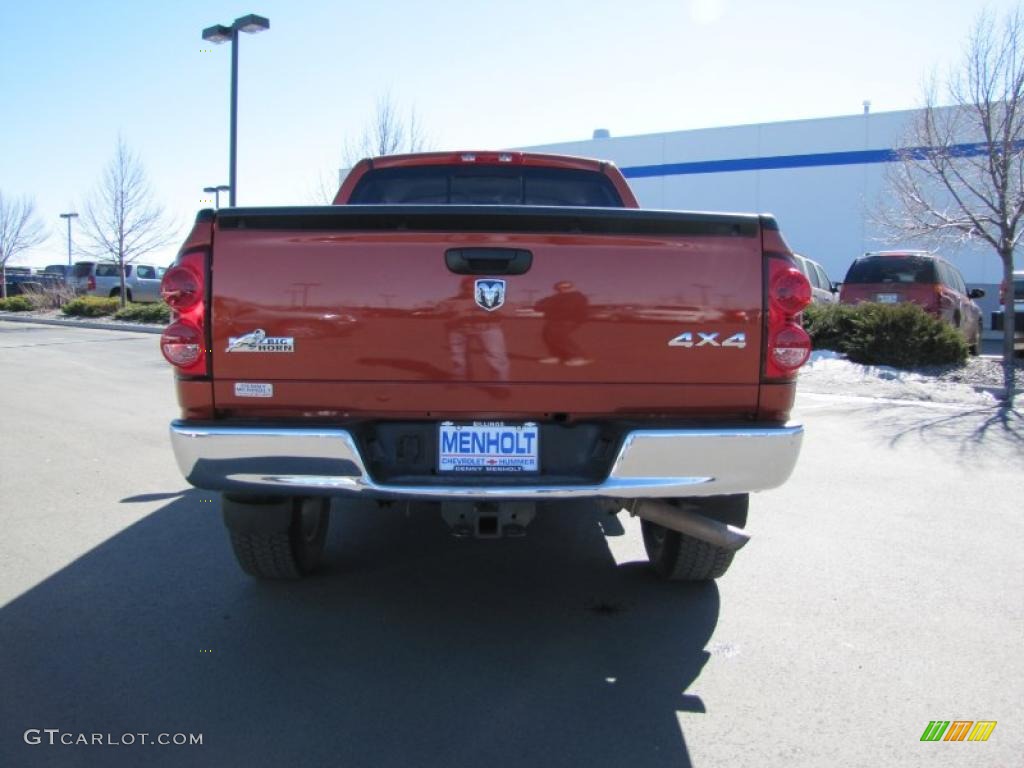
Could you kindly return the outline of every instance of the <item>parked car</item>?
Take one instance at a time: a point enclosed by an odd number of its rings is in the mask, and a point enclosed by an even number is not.
[[[856,259],[850,267],[841,288],[840,304],[854,304],[869,301],[887,304],[910,302],[920,305],[924,310],[955,327],[964,335],[972,354],[980,352],[982,329],[982,312],[973,300],[985,295],[982,289],[968,289],[959,270],[941,256],[923,251],[882,251],[868,253]]]
[[[70,284],[79,294],[116,297],[120,294],[119,268],[117,262],[89,261],[79,261],[74,264]],[[125,280],[128,301],[137,302],[153,302],[160,301],[160,282],[166,268],[143,264],[125,264]]]
[[[13,296],[40,292],[48,288],[56,287],[61,284],[63,278],[43,272],[34,272],[30,267],[10,266],[5,269],[6,295]]]
[[[1014,323],[1015,328],[1014,339],[1014,348],[1018,357],[1024,354],[1024,271],[1017,271],[1013,272],[1012,292],[1004,280],[1000,288],[1000,304],[1004,307],[1008,301],[1013,301],[1015,314]],[[991,318],[993,330],[1001,333],[1004,328],[1004,322],[1003,309],[992,312]]]
[[[837,294],[838,290],[820,263],[799,254],[794,254],[799,268],[808,279],[812,288],[812,301],[816,303],[832,304],[838,301]]]
[[[67,281],[70,277],[73,271],[73,265],[57,264],[48,265],[41,270],[37,273],[59,277],[62,281]]]

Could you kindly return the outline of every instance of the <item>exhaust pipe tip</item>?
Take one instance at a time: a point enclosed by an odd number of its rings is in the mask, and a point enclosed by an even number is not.
[[[662,499],[640,499],[633,505],[632,514],[666,528],[732,552],[739,551],[750,539],[750,534],[739,528],[705,516],[684,507],[670,503]]]

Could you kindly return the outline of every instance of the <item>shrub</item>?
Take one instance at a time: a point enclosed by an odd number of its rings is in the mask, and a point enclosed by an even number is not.
[[[81,296],[69,302],[62,307],[62,313],[69,316],[96,317],[110,315],[119,309],[119,299],[115,297],[110,298],[91,296]]]
[[[805,311],[804,324],[812,338],[814,348],[832,349],[843,353],[853,362],[869,365],[887,365],[900,368],[912,368],[930,365],[965,364],[968,352],[966,341],[958,331],[948,324],[928,314],[916,304],[904,303],[893,305],[864,303],[852,306],[846,305],[812,306]]]
[[[826,349],[838,351],[843,351],[842,344],[844,340],[849,338],[853,329],[853,321],[857,307],[849,305],[829,304],[812,304],[807,307],[803,314],[803,324],[805,329],[811,337],[813,349]]]
[[[846,344],[845,352],[851,361],[864,364],[878,364],[904,368],[950,364],[964,365],[968,352],[966,340],[958,331],[948,324],[928,314],[920,307],[911,303],[892,305],[867,303],[858,307],[854,317],[852,333]]]
[[[35,309],[36,307],[28,297],[23,295],[19,295],[0,300],[0,310],[13,312],[30,311]]]
[[[162,302],[147,304],[131,303],[116,312],[114,316],[116,319],[144,323],[155,323],[166,324],[170,322],[170,307]]]
[[[34,304],[37,309],[52,309],[59,308],[74,298],[74,291],[69,287],[63,284],[43,285],[38,288],[24,291],[24,295]]]

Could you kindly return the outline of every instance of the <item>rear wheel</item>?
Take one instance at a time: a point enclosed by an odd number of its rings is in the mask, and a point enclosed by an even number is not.
[[[724,575],[733,560],[734,552],[669,529],[647,520],[641,520],[643,541],[651,566],[659,576],[668,581],[709,581]],[[741,528],[746,524],[749,494],[726,496],[678,499],[672,503],[686,506],[693,511],[712,519]]]
[[[312,572],[319,563],[324,548],[328,526],[330,500],[326,498],[281,497],[243,497],[224,494],[223,499],[223,516],[237,561],[244,571],[255,577],[269,579],[298,579]]]

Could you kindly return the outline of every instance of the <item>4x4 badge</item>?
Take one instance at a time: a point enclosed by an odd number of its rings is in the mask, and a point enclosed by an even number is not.
[[[686,332],[668,341],[668,346],[689,348],[706,346],[717,347],[745,348],[746,344],[745,333],[736,333],[721,342],[717,341],[721,333],[715,332],[697,332],[695,336],[700,337],[695,341],[693,332]]]
[[[506,281],[499,279],[477,279],[475,282],[475,289],[474,293],[476,302],[479,306],[488,311],[493,311],[499,308],[504,304],[506,289]]]

